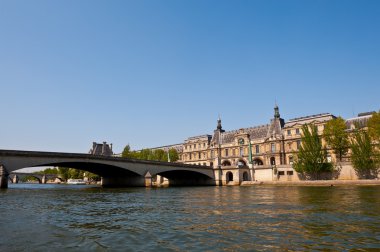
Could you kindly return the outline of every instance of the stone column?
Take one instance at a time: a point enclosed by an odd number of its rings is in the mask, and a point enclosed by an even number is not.
[[[8,188],[8,184],[9,174],[5,167],[2,165],[0,165],[0,188]]]
[[[15,174],[12,180],[13,183],[16,184],[19,182],[19,177],[16,175]]]

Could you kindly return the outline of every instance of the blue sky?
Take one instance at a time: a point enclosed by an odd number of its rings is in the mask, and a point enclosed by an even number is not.
[[[348,118],[360,112],[380,109],[380,1],[336,1],[332,0],[304,1],[206,1],[155,1],[77,1],[35,1],[1,0],[0,5],[0,111],[0,149],[16,149],[73,152],[87,152],[94,141],[113,142],[115,152],[120,152],[128,142],[135,149],[179,143],[188,137],[213,132],[219,113],[222,117],[223,127],[228,130],[268,123],[273,114],[275,99],[279,105],[281,115],[285,120],[300,116],[328,112]]]

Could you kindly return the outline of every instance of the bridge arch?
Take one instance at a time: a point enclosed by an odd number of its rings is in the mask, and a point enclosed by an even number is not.
[[[196,181],[201,181],[196,185],[205,184],[211,184],[211,180],[215,183],[215,178],[213,167],[192,165],[177,163],[171,163],[155,161],[139,160],[116,157],[108,157],[85,154],[46,152],[18,151],[9,150],[0,150],[0,166],[3,171],[4,176],[18,169],[29,167],[58,166],[78,169],[96,174],[102,177],[102,186],[146,186],[148,177],[146,175],[154,176],[159,174],[172,180],[172,185],[192,184]],[[185,178],[187,179],[193,182],[186,182]],[[4,184],[4,187],[8,186]]]

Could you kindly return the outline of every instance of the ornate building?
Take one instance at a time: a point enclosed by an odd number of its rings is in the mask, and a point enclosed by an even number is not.
[[[317,126],[318,132],[322,136],[325,123],[337,117],[329,113],[325,113],[296,118],[290,120],[286,122],[281,117],[277,104],[274,109],[274,115],[268,124],[247,128],[229,131],[225,131],[222,127],[222,123],[220,117],[217,121],[217,126],[213,134],[190,137],[184,141],[183,145],[174,145],[180,152],[180,162],[188,164],[204,165],[213,167],[216,172],[220,171],[219,177],[222,184],[238,184],[244,181],[252,181],[256,180],[261,181],[294,180],[298,179],[292,167],[295,154],[297,153],[301,143],[302,126],[305,124],[313,124]],[[365,126],[373,112],[359,114],[356,118],[346,119],[347,131],[350,131],[357,125]],[[336,158],[332,151],[328,150],[328,161],[335,161]],[[169,145],[164,147],[171,148]]]
[[[105,143],[107,142],[99,143],[93,142],[93,145],[89,152],[89,154],[103,156],[113,156],[112,145],[112,143],[110,144]]]

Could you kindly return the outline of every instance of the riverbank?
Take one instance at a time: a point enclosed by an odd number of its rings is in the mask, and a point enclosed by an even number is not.
[[[380,180],[378,179],[375,179],[371,180],[321,180],[299,181],[245,181],[241,183],[241,186],[247,186],[268,185],[291,186],[333,186],[354,185],[380,185]]]

